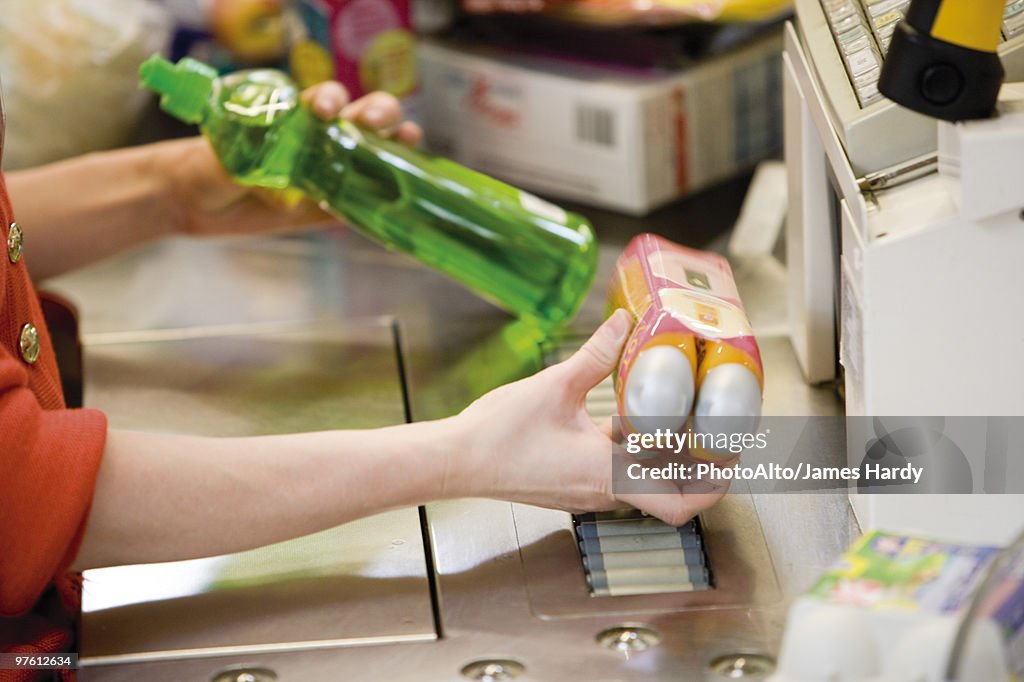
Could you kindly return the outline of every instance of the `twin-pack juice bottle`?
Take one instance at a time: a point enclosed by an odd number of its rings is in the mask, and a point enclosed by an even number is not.
[[[609,287],[609,307],[624,308],[632,314],[635,324],[622,355],[615,376],[618,407],[625,429],[644,432],[656,427],[679,431],[686,427],[692,411],[696,431],[728,429],[735,432],[752,432],[760,418],[763,388],[763,368],[759,350],[737,292],[732,272],[726,259],[714,253],[689,249],[649,233],[635,236],[618,259]],[[699,459],[727,459],[736,455],[691,448],[691,455]]]

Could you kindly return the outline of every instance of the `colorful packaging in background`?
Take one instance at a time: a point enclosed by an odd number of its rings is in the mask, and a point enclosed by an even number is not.
[[[591,227],[585,218],[448,160],[373,134],[346,120],[322,121],[299,102],[299,87],[283,72],[272,70],[241,71],[218,78],[213,68],[187,58],[175,65],[155,54],[139,68],[143,85],[161,95],[161,108],[184,122],[198,124],[227,171],[242,184],[292,192],[311,199],[387,247],[406,254],[464,284],[488,300],[534,324],[538,331],[547,332],[573,318],[596,275],[598,249]]]
[[[289,66],[293,76],[302,88],[334,78],[344,84],[353,98],[378,89],[403,98],[413,93],[417,85],[416,45],[411,25],[410,0],[293,0],[292,7],[300,19],[300,35],[293,41],[289,58]]]
[[[419,104],[429,149],[526,189],[640,216],[672,200],[742,172],[782,149],[781,33],[774,29],[746,45],[698,62],[685,70],[631,69],[571,59],[540,57],[509,51],[424,40],[420,49],[421,88]]]
[[[719,0],[715,1],[687,0],[569,0],[551,10],[551,15],[561,19],[583,23],[620,26],[629,25],[671,25],[696,21],[728,23],[750,21],[764,21],[776,19],[792,10],[791,0]]]
[[[995,547],[958,545],[876,531],[872,531],[857,540],[807,593],[830,603],[881,610],[894,609],[910,612],[948,613],[961,609],[981,578],[985,566],[1000,550]]]
[[[802,682],[819,679],[830,669],[843,671],[842,679],[902,682],[906,680],[944,680],[954,638],[966,610],[1000,551],[998,547],[963,545],[877,531],[862,535],[790,610],[779,662],[778,682]],[[990,681],[1020,679],[1024,672],[1024,554],[1018,553],[1003,565],[980,598],[980,606],[967,639],[957,679]]]
[[[791,10],[792,0],[461,0],[462,9],[471,14],[485,14],[499,12],[526,13],[543,13],[569,21],[619,26],[636,25],[666,25],[713,21],[725,23],[772,20]]]
[[[717,254],[689,249],[652,234],[640,234],[632,240],[618,259],[608,290],[609,309],[624,308],[631,313],[636,323],[623,351],[615,374],[616,398],[624,429],[648,433],[652,424],[677,431],[684,428],[693,409],[693,428],[699,432],[719,432],[726,418],[731,431],[753,432],[761,413],[763,370],[759,349],[741,303],[729,263]],[[733,459],[734,453],[719,454],[699,448],[689,453],[696,459]]]

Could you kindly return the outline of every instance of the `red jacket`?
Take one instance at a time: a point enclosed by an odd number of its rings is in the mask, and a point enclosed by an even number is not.
[[[0,652],[74,652],[75,627],[80,609],[81,577],[67,573],[81,541],[106,437],[106,419],[101,412],[90,409],[66,409],[50,340],[41,314],[39,301],[26,270],[25,257],[13,258],[7,244],[15,217],[0,173],[0,367]],[[36,361],[28,362],[20,348],[25,324],[31,324],[38,330],[39,350]],[[0,682],[52,677],[52,673],[0,670]],[[32,225],[24,225],[24,253],[31,255]]]

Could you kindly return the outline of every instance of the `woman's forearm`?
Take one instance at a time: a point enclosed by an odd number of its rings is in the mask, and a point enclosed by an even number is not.
[[[38,280],[57,275],[169,234],[181,219],[181,209],[174,200],[166,165],[182,142],[173,141],[164,143],[97,153],[7,174],[7,183],[17,219],[24,231],[26,255],[34,278]]]
[[[213,438],[110,431],[84,539],[74,568],[78,570],[102,566],[186,559],[240,551],[325,529],[378,512],[472,493],[464,458],[457,467],[452,462],[463,451],[457,418],[371,430],[341,431],[245,438]]]
[[[204,138],[197,136],[119,150],[91,154],[35,168],[7,174],[7,184],[18,219],[25,233],[28,264],[35,280],[55,276],[169,234],[210,235],[275,233],[309,229],[333,220],[312,202],[301,202],[296,206],[233,183]],[[303,98],[320,118],[328,121],[340,116],[407,144],[415,144],[423,134],[417,125],[403,120],[398,99],[377,91],[350,103],[340,84],[326,81],[303,92]]]
[[[572,357],[531,377],[497,388],[480,398],[454,418],[371,430],[339,431],[245,438],[215,438],[111,431],[108,436],[76,569],[132,563],[178,560],[239,551],[314,532],[390,509],[461,497],[488,497],[573,511],[604,511],[630,503],[673,525],[681,525],[724,495],[724,488],[693,496],[667,482],[642,494],[613,491],[613,460],[621,455],[609,435],[592,421],[586,410],[586,394],[612,372],[631,327],[631,316],[619,310]]]

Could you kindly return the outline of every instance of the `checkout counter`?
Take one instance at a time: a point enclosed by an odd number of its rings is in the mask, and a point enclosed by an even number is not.
[[[778,652],[788,607],[859,533],[845,494],[755,495],[735,481],[731,493],[699,519],[711,586],[699,591],[623,596],[591,596],[569,513],[489,500],[459,500],[394,511],[285,543],[239,554],[184,562],[94,570],[85,574],[80,677],[84,682],[118,680],[249,682],[301,680],[632,680],[763,679]],[[538,370],[551,355],[569,353],[603,319],[603,283],[635,225],[614,225],[611,215],[590,211],[602,241],[597,284],[572,328],[556,348],[509,351],[503,339],[510,319],[461,287],[352,233],[335,230],[302,237],[163,243],[51,283],[49,288],[73,293],[82,312],[85,347],[85,404],[106,410],[112,427],[226,435],[377,426],[449,416],[490,388]],[[842,414],[834,389],[805,384],[785,330],[782,283],[761,268],[739,266],[736,277],[761,345],[766,371],[765,415]],[[653,224],[686,225],[702,207],[699,198],[654,215]],[[611,410],[606,385],[592,393],[594,413]],[[722,238],[695,231],[689,243],[720,249]],[[745,181],[730,189],[736,210]],[[677,228],[665,233],[682,241],[689,237]]]
[[[661,590],[658,565],[631,566],[629,595],[610,581],[596,585],[585,532],[614,537],[624,519],[614,514],[574,517],[568,513],[490,500],[459,500],[394,511],[258,550],[185,562],[95,570],[85,573],[80,651],[82,680],[261,682],[293,680],[590,680],[594,681],[764,679],[776,668],[789,608],[862,531],[909,518],[906,509],[919,508],[942,523],[959,516],[971,530],[983,525],[963,509],[1017,513],[1022,497],[996,496],[960,502],[890,495],[891,514],[864,508],[871,496],[824,493],[769,494],[734,480],[729,495],[699,518],[678,544],[693,549],[701,577],[685,590]],[[350,232],[337,230],[288,238],[163,243],[54,283],[58,291],[73,292],[84,314],[85,404],[106,410],[112,427],[230,436],[379,426],[451,416],[489,389],[532,373],[572,352],[604,316],[603,286],[631,234],[651,230],[700,248],[724,250],[724,236],[692,233],[680,228],[711,204],[739,206],[737,195],[679,203],[639,223],[585,208],[602,240],[595,288],[571,328],[547,347],[514,345],[514,322],[461,287]],[[891,160],[862,157],[857,131],[896,115],[853,70],[847,83],[843,62],[824,14],[836,3],[797,2],[799,27],[786,30],[787,162],[790,176],[789,275],[763,261],[734,262],[736,278],[762,352],[766,376],[764,416],[842,416],[845,409],[833,387],[844,389],[850,413],[891,414],[902,389],[921,401],[943,397],[881,365],[921,353],[884,336],[908,338],[929,307],[861,296],[871,285],[883,290],[909,261],[882,257],[901,243],[879,227],[887,217],[906,218],[895,204],[905,193],[938,196],[937,177],[912,167],[913,183],[888,195],[865,185]],[[822,465],[847,465],[848,445],[837,438],[818,447]],[[609,416],[614,406],[608,381],[593,391],[587,403],[595,417]],[[903,326],[876,324],[900,313]],[[919,377],[910,357],[903,372]],[[871,269],[871,257],[893,270]],[[1018,55],[1019,36],[1005,49]],[[890,317],[880,300],[898,308]]]

